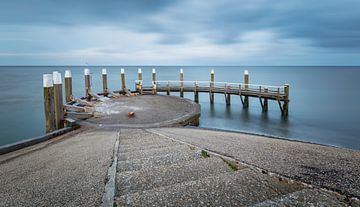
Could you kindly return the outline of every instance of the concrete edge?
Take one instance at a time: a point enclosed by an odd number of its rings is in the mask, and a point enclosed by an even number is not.
[[[196,129],[212,131],[219,132],[224,132],[242,134],[256,136],[267,138],[280,140],[284,141],[295,142],[303,144],[308,144],[320,146],[324,147],[328,147],[337,149],[354,151],[355,152],[359,152],[359,150],[348,148],[343,147],[334,145],[318,143],[309,141],[304,141],[296,138],[292,138],[279,136],[263,133],[259,133],[247,131],[235,130],[228,129],[212,128],[207,127],[189,126],[184,126],[185,128],[189,128]],[[181,127],[176,127],[179,128]]]
[[[75,126],[71,127],[66,127],[62,129],[56,130],[52,132],[36,137],[20,141],[10,144],[2,146],[0,146],[0,155],[1,155],[15,151],[27,147],[46,141],[64,134],[74,130],[78,128]]]

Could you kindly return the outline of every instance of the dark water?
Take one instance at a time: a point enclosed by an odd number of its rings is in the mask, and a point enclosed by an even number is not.
[[[250,98],[250,106],[248,110],[243,110],[239,97],[233,95],[230,107],[226,107],[223,95],[215,95],[215,105],[210,106],[208,94],[200,94],[202,111],[200,125],[204,127],[226,129],[272,135],[294,139],[360,150],[360,112],[359,108],[360,98],[359,94],[360,88],[360,67],[248,67],[250,76],[250,83],[272,85],[282,85],[286,83],[290,83],[290,105],[288,118],[282,118],[277,102],[269,101],[269,113],[263,113],[258,99]],[[67,69],[71,69],[73,74],[73,88],[75,97],[84,95],[83,67],[0,67],[0,146],[20,140],[44,134],[44,121],[42,91],[42,74],[57,70],[63,73]],[[237,82],[243,82],[243,67],[214,67],[216,81]],[[209,80],[210,67],[192,67],[184,67],[185,80]],[[158,80],[178,80],[179,67],[156,67]],[[110,90],[116,90],[120,89],[120,67],[107,67]],[[90,67],[92,73],[93,89],[101,91],[101,67]],[[138,67],[125,67],[128,86],[134,87]],[[152,67],[142,67],[144,81],[150,81]],[[184,94],[188,98],[193,99],[193,94]]]

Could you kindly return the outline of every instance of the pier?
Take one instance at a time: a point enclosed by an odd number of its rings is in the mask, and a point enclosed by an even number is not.
[[[152,85],[143,85],[141,69],[135,82],[135,90],[129,90],[125,84],[125,70],[120,70],[120,79],[119,90],[109,90],[107,82],[107,71],[103,68],[102,75],[103,91],[93,92],[90,72],[87,68],[84,72],[84,97],[73,97],[71,71],[66,71],[64,87],[60,73],[44,74],[44,107],[46,119],[46,135],[19,144],[0,148],[0,206],[251,206],[360,206],[360,188],[359,171],[360,153],[356,151],[243,133],[196,128],[201,120],[198,92],[209,93],[210,103],[214,103],[214,93],[223,93],[229,105],[231,95],[239,96],[245,107],[249,107],[248,98],[258,98],[264,105],[268,99],[278,101],[283,110],[287,109],[288,97],[288,86],[275,87],[246,84],[214,82],[214,71],[210,72],[210,81],[185,81],[182,75],[178,81],[166,81],[156,80],[156,70],[152,71]],[[194,101],[183,98],[184,93],[194,93]],[[65,90],[65,103],[59,102],[63,86]],[[170,95],[175,92],[180,92],[180,97]],[[244,76],[246,82],[249,74],[245,71]]]

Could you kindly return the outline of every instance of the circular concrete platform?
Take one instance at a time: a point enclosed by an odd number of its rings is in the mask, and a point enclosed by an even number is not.
[[[95,116],[85,121],[89,123],[96,124],[100,126],[107,126],[131,128],[138,128],[161,127],[168,126],[191,125],[198,125],[200,114],[200,105],[190,100],[173,96],[157,95],[142,95],[144,96],[122,97],[101,102],[96,104],[94,112]],[[131,117],[127,116],[129,112],[133,112],[136,114]]]

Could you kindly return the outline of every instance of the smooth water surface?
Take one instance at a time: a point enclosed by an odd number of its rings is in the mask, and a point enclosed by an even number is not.
[[[268,113],[263,113],[258,99],[250,98],[250,107],[246,110],[242,108],[239,96],[231,96],[231,106],[227,107],[223,95],[219,94],[215,95],[215,104],[210,106],[208,94],[200,94],[200,99],[202,111],[200,123],[202,127],[225,129],[258,133],[323,144],[355,149],[360,150],[360,130],[359,123],[360,111],[358,107],[360,100],[359,94],[360,86],[360,67],[248,67],[250,79],[250,83],[256,84],[277,85],[290,84],[290,95],[289,118],[282,118],[277,101],[269,101],[269,109]],[[84,95],[83,67],[10,67],[2,66],[0,70],[0,146],[43,134],[44,127],[42,73],[50,73],[54,70],[61,71],[63,76],[66,69],[71,69],[73,76],[73,94],[78,97]],[[243,82],[243,73],[244,67],[214,67],[216,81],[233,82]],[[210,67],[200,66],[202,67],[183,66],[184,70],[185,80],[210,80]],[[179,80],[179,67],[156,67],[158,80]],[[106,67],[108,71],[108,81],[110,90],[120,90],[120,67]],[[93,91],[101,91],[101,67],[90,67],[92,74]],[[137,67],[125,67],[128,87],[134,88],[134,81],[137,77]],[[150,81],[152,67],[142,67],[144,81]],[[186,98],[193,99],[193,93],[185,93]]]

